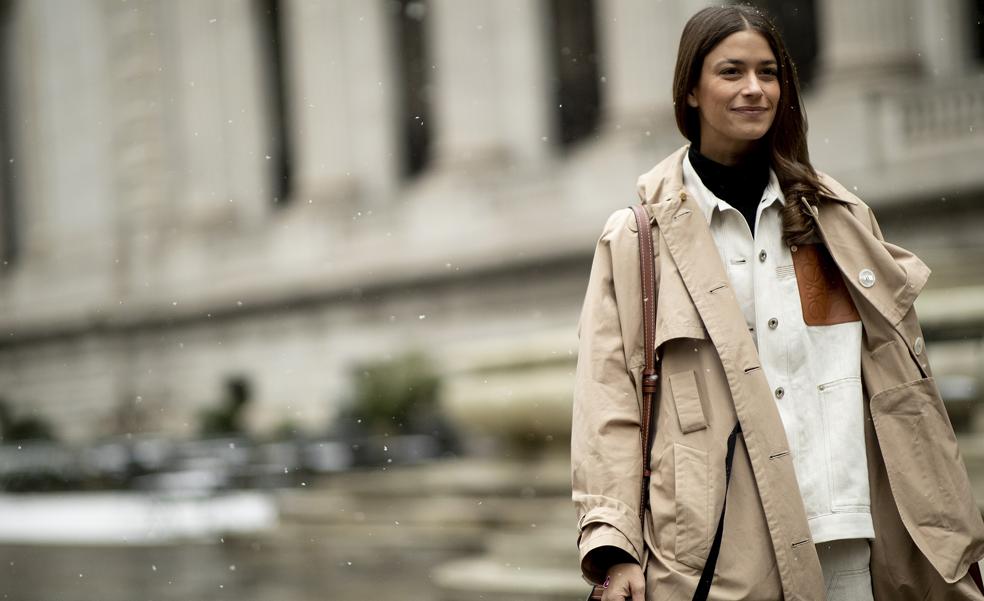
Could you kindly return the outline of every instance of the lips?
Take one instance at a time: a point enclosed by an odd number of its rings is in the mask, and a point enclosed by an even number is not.
[[[732,110],[739,112],[746,113],[761,113],[767,111],[766,107],[739,107]]]

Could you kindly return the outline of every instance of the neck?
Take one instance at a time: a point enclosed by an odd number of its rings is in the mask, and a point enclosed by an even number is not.
[[[688,153],[691,164],[704,186],[717,198],[725,201],[744,215],[750,228],[754,228],[757,206],[763,198],[763,191],[769,182],[769,161],[760,153],[742,156],[742,162],[732,165],[726,165],[704,155],[692,146]]]

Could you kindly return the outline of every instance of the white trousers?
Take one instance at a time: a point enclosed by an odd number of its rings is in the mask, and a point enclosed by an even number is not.
[[[873,601],[873,596],[870,572],[870,545],[868,539],[847,539],[816,544],[824,578],[827,601]]]

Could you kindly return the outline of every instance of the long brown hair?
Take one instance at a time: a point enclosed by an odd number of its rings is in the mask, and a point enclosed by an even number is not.
[[[780,89],[779,102],[772,125],[762,141],[770,150],[770,161],[787,201],[782,211],[783,237],[787,244],[801,244],[816,240],[815,223],[800,199],[804,198],[810,205],[817,205],[832,194],[821,182],[809,159],[807,140],[807,120],[801,101],[799,84],[795,66],[780,35],[771,21],[760,9],[743,5],[704,8],[691,17],[685,26],[680,40],[673,82],[673,95],[676,120],[681,133],[695,145],[700,142],[700,124],[698,110],[687,103],[687,95],[698,85],[705,57],[714,47],[731,34],[746,30],[756,31],[766,39],[777,60]]]

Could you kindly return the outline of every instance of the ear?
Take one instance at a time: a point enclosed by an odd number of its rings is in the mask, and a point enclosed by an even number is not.
[[[698,103],[697,98],[693,90],[687,94],[687,98],[686,98],[688,106],[694,108],[698,108]]]

